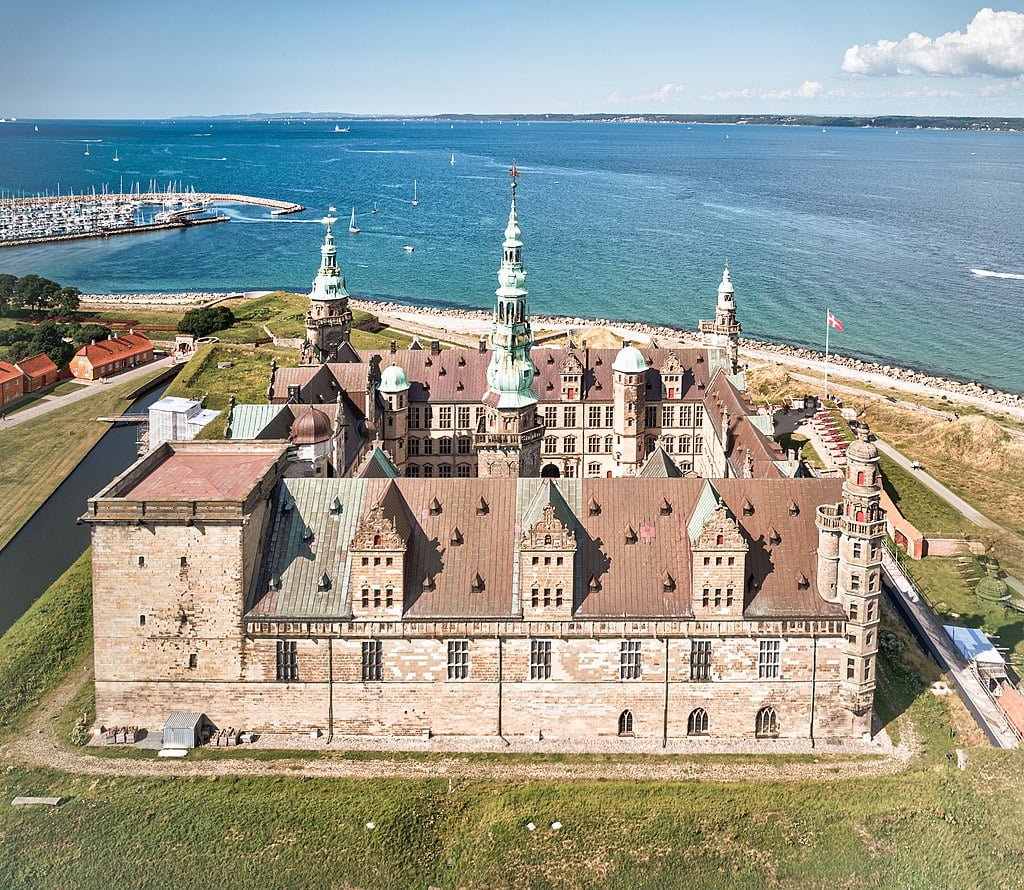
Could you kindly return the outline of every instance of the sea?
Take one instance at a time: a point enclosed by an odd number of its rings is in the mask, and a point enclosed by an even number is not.
[[[307,212],[278,218],[259,207],[229,206],[230,222],[184,230],[0,250],[0,272],[39,274],[86,291],[120,293],[286,289],[306,292],[316,272],[324,227],[317,220],[336,207],[339,256],[351,295],[431,307],[490,308],[509,201],[508,169],[514,158],[520,172],[518,199],[531,308],[537,313],[663,323],[689,328],[712,313],[723,264],[729,262],[745,335],[821,349],[830,308],[845,327],[830,338],[833,351],[1024,392],[1024,320],[1024,228],[1024,134],[920,130],[598,123],[351,121],[338,133],[335,121],[233,121],[193,119],[161,122],[27,121],[0,123],[0,192],[114,190],[172,182],[201,191],[246,194],[299,202]],[[361,234],[346,232],[353,207]]]

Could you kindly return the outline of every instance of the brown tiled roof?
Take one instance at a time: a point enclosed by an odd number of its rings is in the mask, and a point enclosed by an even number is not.
[[[747,453],[752,457],[754,478],[777,478],[782,475],[774,462],[784,460],[785,456],[777,444],[757,429],[749,419],[750,415],[756,414],[756,409],[747,397],[734,386],[725,373],[717,373],[708,388],[705,408],[711,418],[717,435],[721,435],[723,412],[728,409],[729,415],[730,449],[727,456],[736,475],[743,475]]]
[[[16,364],[26,376],[31,378],[40,377],[57,372],[58,368],[54,362],[44,353],[19,360]]]
[[[347,550],[358,518],[381,498],[389,515],[407,521],[406,619],[511,617],[519,613],[517,568],[521,533],[545,503],[557,505],[556,514],[571,526],[578,543],[573,603],[579,617],[686,617],[691,615],[689,524],[707,482],[696,478],[559,479],[397,479],[287,479],[281,484],[268,549],[254,596],[253,616],[309,617],[347,614],[316,609],[347,609]],[[843,618],[842,608],[819,598],[816,588],[816,506],[840,499],[839,480],[733,479],[715,481],[714,487],[739,523],[749,545],[748,570],[752,582],[744,602],[747,618]],[[316,581],[324,571],[334,580],[334,594],[315,600]],[[336,495],[344,507],[339,515],[328,509]],[[307,526],[315,535],[314,546],[301,539]],[[290,496],[295,504],[289,512],[280,507]],[[281,579],[277,590],[270,587],[269,578]]]
[[[1003,682],[1001,695],[995,699],[996,704],[1019,734],[1024,735],[1024,698],[1017,688],[1010,686],[1008,682]]]

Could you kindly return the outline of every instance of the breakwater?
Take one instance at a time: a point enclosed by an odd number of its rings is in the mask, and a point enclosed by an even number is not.
[[[157,223],[133,224],[113,228],[82,232],[33,236],[11,240],[0,240],[0,247],[14,247],[122,235],[168,230],[229,221],[230,217],[223,215],[212,217],[204,217]]]

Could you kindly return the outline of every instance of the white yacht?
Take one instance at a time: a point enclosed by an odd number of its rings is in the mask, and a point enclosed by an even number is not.
[[[356,219],[355,210],[353,206],[351,214],[349,228],[349,232],[353,234],[359,234],[361,230],[360,230],[356,224]]]
[[[415,207],[419,205],[419,202],[417,194],[417,183],[414,179],[414,193],[413,198],[410,204]]]

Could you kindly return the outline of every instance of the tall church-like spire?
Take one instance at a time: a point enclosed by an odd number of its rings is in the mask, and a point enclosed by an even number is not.
[[[741,327],[737,320],[734,286],[732,282],[728,262],[724,266],[722,280],[718,288],[718,295],[714,320],[703,320],[698,324],[706,346],[723,350],[729,374],[737,374],[739,370],[738,342]]]
[[[545,428],[539,421],[536,408],[538,399],[532,388],[536,371],[531,356],[533,338],[528,309],[522,253],[522,235],[517,216],[516,191],[519,173],[514,162],[509,174],[511,181],[511,204],[502,247],[503,251],[489,342],[492,353],[487,372],[488,389],[482,397],[486,410],[475,437],[479,475],[484,477],[503,476],[535,477],[539,474],[540,447]]]
[[[349,295],[346,289],[346,282],[338,263],[337,250],[332,227],[337,218],[328,215],[322,221],[326,227],[326,234],[321,249],[321,262],[309,295],[310,307],[305,317],[306,340],[303,350],[304,361],[325,362],[338,360],[341,347],[349,342],[353,314],[348,304]]]
[[[492,356],[487,375],[489,393],[497,395],[497,408],[518,408],[537,403],[537,398],[531,389],[535,371],[530,354],[533,343],[533,337],[527,302],[526,275],[522,260],[522,236],[517,214],[516,196],[517,180],[520,175],[513,161],[509,174],[511,181],[511,203],[508,221],[504,234],[502,262],[498,274],[499,287],[496,291],[496,299],[489,342],[492,352]]]

